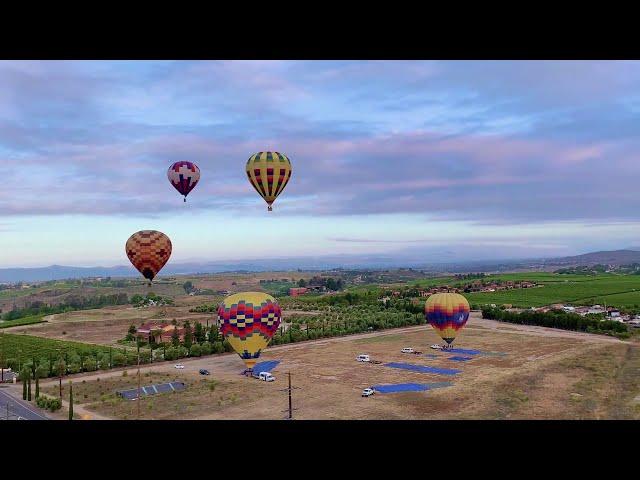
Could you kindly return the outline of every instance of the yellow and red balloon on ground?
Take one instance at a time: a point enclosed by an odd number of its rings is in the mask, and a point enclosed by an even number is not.
[[[291,177],[292,171],[291,162],[287,156],[278,152],[258,152],[249,158],[246,165],[246,171],[249,181],[255,189],[264,199],[268,205],[268,210],[271,211],[273,202],[284,189]]]
[[[456,293],[437,293],[430,296],[427,300],[425,306],[425,316],[427,321],[436,331],[441,338],[449,344],[451,344],[460,330],[465,326],[469,317],[470,307],[468,302],[464,296]]]
[[[125,248],[126,253],[133,266],[146,278],[151,282],[167,262],[170,257],[172,250],[172,244],[168,236],[161,232],[153,230],[143,230],[135,233],[127,240]]]
[[[261,292],[243,292],[226,297],[218,308],[218,314],[220,325],[220,332],[244,361],[248,369],[252,369],[260,355],[261,351],[266,348],[281,322],[281,308],[273,297]]]

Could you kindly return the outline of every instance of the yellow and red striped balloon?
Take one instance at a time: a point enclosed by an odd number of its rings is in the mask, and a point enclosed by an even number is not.
[[[249,158],[246,165],[246,171],[249,181],[255,189],[264,199],[268,205],[268,210],[271,211],[273,203],[283,190],[289,181],[292,171],[291,163],[287,156],[278,152],[258,152]]]

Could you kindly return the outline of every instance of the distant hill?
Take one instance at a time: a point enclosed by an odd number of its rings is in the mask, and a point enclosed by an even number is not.
[[[425,255],[420,259],[418,255],[395,254],[377,255],[332,255],[312,257],[278,258],[255,260],[197,262],[169,264],[162,270],[161,275],[197,274],[201,273],[279,271],[306,270],[326,270],[338,268],[380,269],[397,268],[416,268],[431,272],[481,272],[548,270],[558,266],[576,266],[602,264],[609,265],[627,265],[640,262],[640,250],[623,250],[594,252],[576,256],[540,259],[477,260],[457,261],[424,261],[425,258],[436,257]],[[30,268],[0,268],[0,282],[30,282],[93,277],[134,277],[140,274],[130,266],[96,267],[79,267],[52,265],[53,266]]]
[[[612,265],[628,265],[634,263],[640,263],[640,251],[632,250],[616,250],[612,251],[603,251],[593,252],[575,256],[565,257],[547,260],[546,264],[555,265],[593,265],[597,264]]]

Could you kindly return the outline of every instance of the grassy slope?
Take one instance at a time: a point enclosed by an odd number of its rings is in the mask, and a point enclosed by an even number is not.
[[[5,359],[20,356],[23,358],[29,358],[33,356],[40,357],[44,357],[50,354],[58,355],[58,351],[66,352],[70,352],[74,351],[78,353],[82,351],[87,352],[104,351],[108,352],[110,348],[100,346],[68,341],[55,340],[25,335],[20,335],[0,333],[0,345]]]
[[[35,316],[30,316],[8,321],[0,321],[0,329],[12,327],[19,326],[34,324],[43,322],[43,315],[33,315]]]

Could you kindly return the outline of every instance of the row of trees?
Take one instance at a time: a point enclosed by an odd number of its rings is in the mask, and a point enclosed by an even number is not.
[[[569,330],[579,331],[591,333],[601,333],[625,338],[629,335],[627,326],[621,322],[610,320],[601,320],[598,316],[592,315],[583,316],[561,310],[551,310],[548,312],[537,312],[533,311],[513,312],[488,306],[482,306],[482,317],[510,323],[528,325],[532,325]]]
[[[332,291],[338,291],[344,289],[344,281],[340,278],[335,279],[331,277],[323,277],[315,276],[307,281],[301,278],[297,283],[298,287],[315,286],[324,286],[327,290]]]
[[[140,306],[149,305],[152,303],[156,305],[170,305],[174,303],[172,299],[167,297],[163,297],[156,294],[151,291],[144,296],[136,294],[131,297],[130,303],[135,306]]]
[[[30,316],[41,315],[47,315],[67,312],[68,311],[99,308],[110,305],[119,305],[128,304],[129,300],[126,293],[118,293],[110,295],[101,295],[90,297],[86,297],[75,295],[67,297],[64,302],[54,306],[46,304],[41,301],[36,301],[21,309],[15,308],[3,315],[3,320],[13,320]]]

